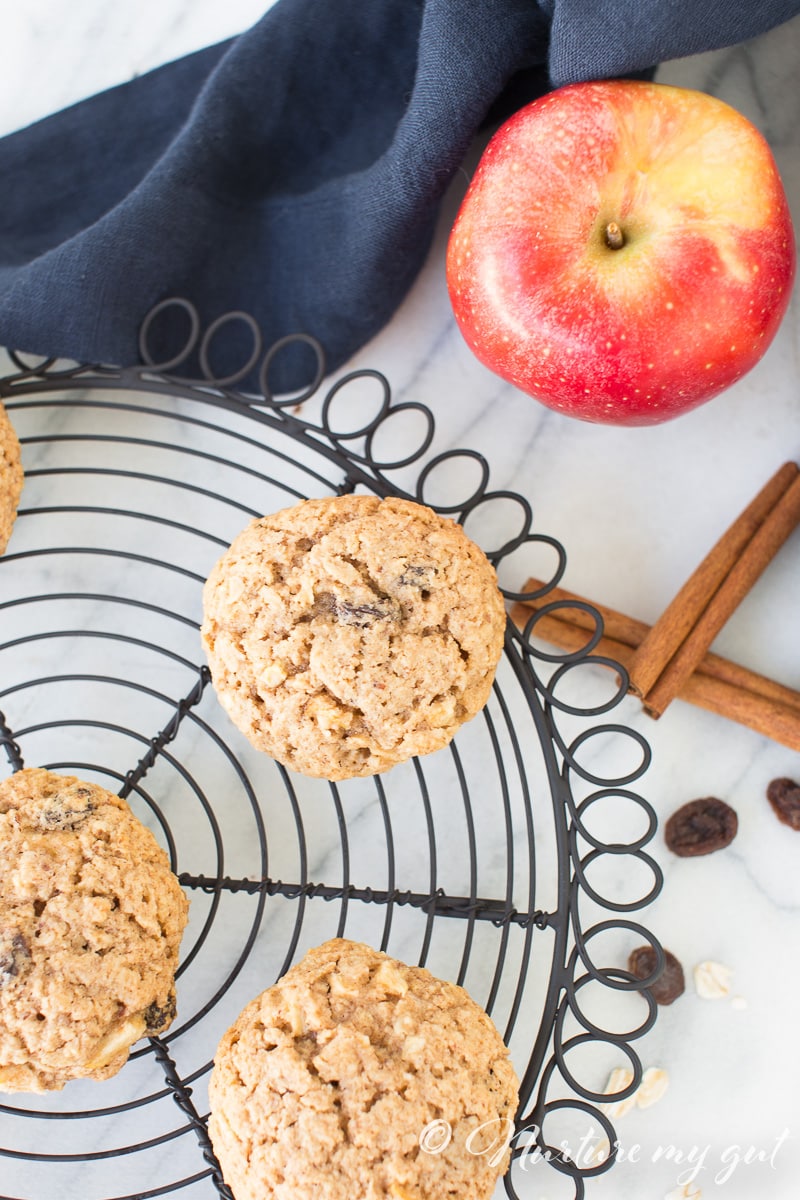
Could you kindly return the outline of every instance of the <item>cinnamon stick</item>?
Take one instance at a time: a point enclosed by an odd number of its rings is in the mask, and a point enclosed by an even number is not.
[[[754,534],[798,475],[798,466],[793,463],[785,463],[720,539],[672,600],[641,645],[631,683],[636,693],[642,698],[650,692],[667,664],[675,655],[705,609],[712,594],[717,591]]]
[[[660,716],[674,697],[679,694],[708,650],[717,634],[800,521],[800,468],[794,463],[785,463],[716,544],[679,592],[638,648],[630,669],[632,690],[642,699],[646,711],[653,716]]]
[[[699,662],[695,671],[683,684],[679,693],[681,699],[744,725],[794,750],[800,750],[800,693],[715,654],[707,653]],[[650,631],[650,626],[606,606],[594,603],[562,588],[554,588],[537,600],[519,602],[511,609],[512,618],[520,629],[524,629],[532,614],[545,605],[567,601],[591,605],[603,619],[604,632],[593,652],[594,655],[608,657],[630,672],[638,648]],[[534,635],[570,653],[578,652],[585,647],[595,627],[595,621],[583,608],[563,607],[536,619]],[[529,579],[522,590],[533,593],[547,586],[539,580]]]

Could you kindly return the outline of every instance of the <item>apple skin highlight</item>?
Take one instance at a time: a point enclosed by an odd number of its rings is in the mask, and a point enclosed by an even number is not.
[[[468,345],[489,369],[553,409],[587,421],[629,425],[653,424],[671,419],[718,395],[753,367],[767,350],[789,305],[795,270],[795,243],[788,204],[773,156],[763,136],[744,116],[714,97],[685,89],[631,80],[568,85],[532,103],[507,120],[488,144],[456,218],[447,248],[447,282],[455,318]],[[617,224],[622,239],[607,236],[610,224]]]

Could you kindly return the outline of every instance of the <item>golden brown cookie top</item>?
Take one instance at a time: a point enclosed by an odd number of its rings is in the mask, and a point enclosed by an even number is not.
[[[174,978],[181,936],[187,920],[188,902],[153,834],[134,816],[126,802],[94,783],[36,768],[21,770],[0,783],[0,1091],[41,1091],[60,1088],[72,1077],[109,1078],[125,1063],[131,1044],[146,1033],[160,1032],[170,1024],[175,1012]]]
[[[10,538],[23,485],[23,473],[20,457],[20,447],[16,434],[3,404],[0,401],[0,555],[4,552]]]
[[[302,773],[336,780],[380,772],[409,757],[441,748],[486,703],[503,646],[505,612],[494,569],[484,554],[454,522],[421,505],[400,498],[347,495],[308,501],[252,522],[234,541],[209,575],[204,592],[203,638],[217,695],[235,723],[257,747]]]
[[[209,1131],[226,1180],[239,1200],[314,1200],[322,1193],[329,1200],[452,1200],[453,1195],[486,1200],[510,1158],[503,1149],[511,1134],[517,1102],[517,1082],[506,1048],[488,1015],[461,988],[358,943],[336,938],[313,950],[274,986],[252,1001],[220,1042],[210,1083],[211,1114]],[[437,1154],[438,1139],[425,1152],[425,1130],[435,1121],[449,1126],[450,1140]]]

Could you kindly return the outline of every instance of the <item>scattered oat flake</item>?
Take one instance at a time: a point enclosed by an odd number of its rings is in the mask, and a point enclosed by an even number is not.
[[[669,1076],[667,1071],[661,1068],[651,1067],[644,1071],[641,1083],[635,1094],[636,1103],[641,1108],[647,1108],[658,1102],[664,1095],[669,1085]]]
[[[739,995],[732,997],[731,1006],[734,1010],[741,1011],[748,1008],[748,1001],[744,996]]]
[[[701,998],[712,1000],[727,998],[731,992],[731,984],[733,973],[731,968],[720,963],[712,961],[704,961],[694,967],[694,979],[696,992]]]
[[[600,1109],[613,1120],[623,1117],[636,1106],[647,1108],[658,1102],[664,1095],[669,1085],[669,1076],[667,1071],[658,1067],[649,1067],[643,1073],[640,1085],[633,1094],[620,1100],[601,1104]],[[624,1067],[618,1067],[612,1071],[607,1082],[604,1094],[616,1094],[630,1086],[634,1078],[633,1071]],[[599,1145],[595,1150],[595,1155],[599,1149]]]
[[[665,1200],[701,1200],[702,1192],[699,1186],[692,1182],[677,1187],[671,1191],[665,1196]]]
[[[629,1068],[619,1067],[612,1070],[603,1094],[612,1095],[624,1090],[633,1082],[634,1074]],[[613,1120],[621,1118],[629,1112],[636,1104],[636,1093],[619,1100],[608,1102],[600,1105],[600,1109]]]
[[[605,1137],[601,1137],[595,1144],[587,1149],[584,1156],[582,1166],[589,1168],[597,1166],[605,1162],[611,1153],[610,1141]]]

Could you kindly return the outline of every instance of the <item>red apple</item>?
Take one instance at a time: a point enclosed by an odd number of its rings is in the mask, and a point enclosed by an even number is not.
[[[565,86],[521,109],[498,130],[485,150],[457,216],[447,249],[447,282],[455,317],[468,344],[486,367],[554,409],[585,420],[628,425],[662,422],[694,407],[721,392],[756,364],[775,334],[789,302],[795,267],[795,248],[789,208],[770,148],[755,127],[732,107],[702,92],[635,81],[604,81]]]

